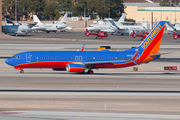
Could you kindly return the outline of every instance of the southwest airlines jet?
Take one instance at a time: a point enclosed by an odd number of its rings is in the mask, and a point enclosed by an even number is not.
[[[160,57],[159,49],[163,33],[165,26],[166,21],[160,21],[156,26],[145,39],[138,47],[130,49],[123,51],[108,51],[104,50],[102,51],[83,51],[83,49],[79,51],[36,51],[24,52],[16,54],[12,57],[6,60],[5,62],[9,65],[13,66],[16,69],[21,70],[20,73],[24,73],[23,69],[26,68],[51,68],[54,70],[73,72],[80,73],[84,73],[86,69],[88,74],[93,74],[93,73],[92,69],[105,68],[119,68],[128,67],[141,64],[150,62],[151,61]]]

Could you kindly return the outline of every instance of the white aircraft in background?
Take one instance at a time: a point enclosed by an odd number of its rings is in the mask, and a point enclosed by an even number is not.
[[[167,30],[173,32],[174,34],[173,34],[173,37],[176,40],[177,38],[180,38],[180,24],[175,24],[175,26],[172,26],[172,24],[169,21],[166,22],[167,23],[167,25],[169,25],[167,26]],[[169,27],[168,26],[169,26]]]
[[[143,32],[147,33],[148,31],[144,26],[136,25],[123,25],[122,23],[118,22],[115,23],[111,18],[107,18],[109,19],[105,19],[107,20],[109,24],[93,24],[87,27],[86,29],[89,31],[100,31],[109,32],[113,34],[113,33],[117,33],[118,31],[118,33],[127,34],[131,35],[133,32],[134,31],[136,33],[143,33]]]
[[[61,21],[57,22],[59,21],[52,22],[54,23],[49,23],[45,24],[41,23],[41,22],[36,15],[33,15],[33,19],[35,23],[38,23],[33,27],[32,28],[33,30],[37,30],[38,31],[39,30],[48,32],[46,33],[53,32],[58,33],[58,30],[66,31],[67,30],[72,30],[72,28],[65,24],[67,18],[67,14],[65,14],[63,18],[62,17]]]
[[[2,32],[6,33],[4,34],[10,33],[14,33],[16,37],[18,34],[25,34],[28,35],[26,34],[33,31],[33,28],[32,30],[29,26],[21,25],[9,25],[3,26],[2,24]]]

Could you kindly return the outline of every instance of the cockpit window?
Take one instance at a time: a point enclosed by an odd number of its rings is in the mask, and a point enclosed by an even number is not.
[[[35,25],[35,27],[39,27],[39,25]]]
[[[21,57],[19,56],[12,56],[12,58],[16,58],[17,59]]]
[[[94,27],[90,25],[90,26],[87,27]]]

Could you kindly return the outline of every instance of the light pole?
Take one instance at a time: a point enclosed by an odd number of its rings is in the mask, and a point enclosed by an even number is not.
[[[86,22],[85,17],[86,13],[85,12],[86,12],[86,8],[84,7],[84,28],[86,28],[86,25],[85,20]]]
[[[171,8],[172,0],[170,0],[170,24],[171,22]]]
[[[2,0],[0,0],[0,35],[2,32],[2,26],[1,28],[2,24]]]
[[[176,23],[176,5],[175,7],[175,25]]]
[[[15,20],[17,23],[17,0],[15,0]]]
[[[161,22],[162,20],[162,5],[161,7]]]

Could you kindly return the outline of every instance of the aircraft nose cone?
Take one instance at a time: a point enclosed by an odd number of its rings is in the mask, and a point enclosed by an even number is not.
[[[7,64],[9,64],[9,60],[8,59],[4,62]]]
[[[4,62],[7,64],[13,66],[12,63],[10,59],[8,59]]]

